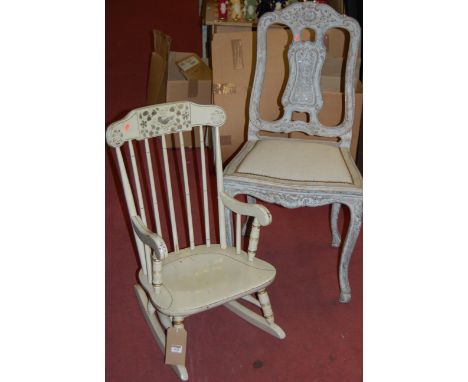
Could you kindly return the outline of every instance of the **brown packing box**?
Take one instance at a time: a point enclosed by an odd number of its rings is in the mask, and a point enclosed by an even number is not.
[[[230,159],[238,150],[247,139],[248,117],[248,111],[251,87],[253,83],[254,69],[254,62],[256,54],[256,33],[251,31],[231,32],[214,34],[212,42],[213,88],[214,98],[214,103],[224,108],[227,114],[227,122],[221,129],[222,156],[224,161]],[[327,57],[322,70],[321,87],[324,104],[319,116],[322,123],[332,126],[338,124],[343,119],[343,103],[344,97],[341,91],[343,86],[342,80],[344,71],[343,64],[343,58],[347,50],[346,36],[343,31],[336,29],[328,30],[325,42],[327,49]],[[286,72],[287,68],[286,47],[292,39],[291,32],[282,28],[271,28],[268,33],[268,51],[265,76],[260,104],[260,113],[262,118],[266,120],[276,120],[281,114],[281,96],[287,80]],[[355,158],[357,147],[362,109],[362,84],[357,80],[358,70],[355,77],[356,89],[356,104],[351,153]],[[289,137],[300,138],[304,137],[316,139],[316,137],[309,137],[302,133],[290,133]],[[285,134],[263,133],[267,135],[283,135]]]
[[[204,62],[202,60],[199,56],[195,54],[191,54],[183,59],[176,62],[176,63],[184,77],[188,80],[211,80],[211,70],[208,65]]]
[[[158,30],[153,30],[153,51],[151,55],[150,70],[148,79],[147,94],[147,105],[162,103],[166,102],[166,91],[168,72],[168,57],[170,49],[171,38]]]
[[[159,103],[181,101],[189,101],[201,104],[212,104],[211,75],[207,79],[199,80],[195,79],[187,80],[182,73],[176,63],[190,56],[194,55],[194,53],[169,51],[170,45],[170,38],[159,31],[153,31],[154,41],[154,46],[151,58],[150,70],[148,82],[147,97],[147,105]],[[184,132],[184,145],[187,147],[193,147],[193,142],[195,139],[195,147],[199,146],[198,128],[193,132]],[[179,147],[179,141],[173,137],[167,140],[167,147]],[[206,72],[202,75],[207,78]]]

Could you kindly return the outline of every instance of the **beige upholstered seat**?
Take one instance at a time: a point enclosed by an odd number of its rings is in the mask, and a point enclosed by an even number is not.
[[[237,172],[241,173],[264,176],[273,178],[297,181],[314,182],[325,182],[352,183],[352,178],[343,155],[345,155],[340,148],[335,145],[326,144],[307,140],[277,139],[256,141],[254,146],[246,156],[237,169]]]
[[[354,162],[348,149],[338,147],[335,143],[320,141],[274,138],[255,141],[248,141],[237,155],[226,167],[224,173],[228,191],[234,185],[239,183],[246,184],[261,184],[273,191],[277,186],[285,189],[311,191],[319,190],[326,191],[332,186],[336,190],[345,189],[349,192],[362,194],[362,177]]]

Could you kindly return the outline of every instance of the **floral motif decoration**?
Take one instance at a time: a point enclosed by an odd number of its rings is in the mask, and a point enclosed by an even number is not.
[[[120,130],[119,126],[113,125],[115,126],[112,126],[107,130],[106,137],[108,144],[113,147],[120,147],[124,142],[123,134],[121,128]]]
[[[271,13],[261,19],[261,26],[277,22],[286,24],[293,29],[301,29],[305,27],[309,27],[311,23],[318,24],[324,24],[338,23],[342,22],[343,17],[329,7],[310,2],[303,3],[296,3],[280,11]]]
[[[211,114],[211,122],[216,126],[222,125],[225,121],[226,117],[225,112],[220,108],[216,108]]]
[[[190,108],[188,103],[175,103],[171,104],[159,105],[150,109],[148,108],[138,113],[138,118],[140,126],[140,130],[142,138],[148,138],[182,131],[191,130],[192,127],[190,121]]]

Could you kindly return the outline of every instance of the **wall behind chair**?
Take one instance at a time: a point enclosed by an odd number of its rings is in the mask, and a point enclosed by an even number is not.
[[[152,29],[158,29],[172,37],[172,50],[201,53],[201,21],[198,1],[184,0],[178,2],[157,0],[106,0],[105,19],[105,107],[105,126],[123,116],[131,109],[145,105],[147,80],[152,44]]]

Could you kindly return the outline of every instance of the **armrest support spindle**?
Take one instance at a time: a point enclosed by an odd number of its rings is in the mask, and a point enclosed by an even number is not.
[[[153,249],[151,258],[152,262],[152,283],[156,293],[160,292],[160,288],[162,285],[162,260],[167,257],[167,248],[165,243],[163,239],[157,234],[148,229],[143,223],[139,216],[134,216],[130,219],[132,220],[132,225],[137,235],[142,241]]]
[[[249,239],[248,252],[248,260],[252,262],[254,258],[257,250],[260,233],[260,225],[257,218],[254,218],[252,225],[252,227]]]

